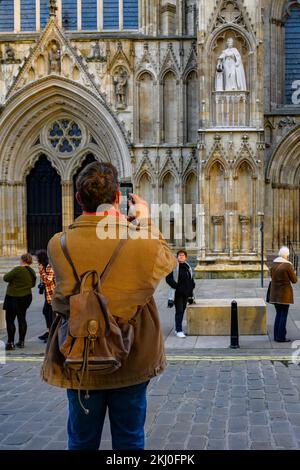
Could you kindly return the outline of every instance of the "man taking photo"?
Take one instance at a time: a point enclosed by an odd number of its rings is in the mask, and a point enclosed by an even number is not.
[[[64,235],[58,233],[49,241],[48,252],[55,273],[56,285],[52,306],[57,316],[50,331],[42,373],[43,380],[49,384],[67,389],[69,407],[68,430],[68,448],[74,450],[99,449],[103,425],[107,408],[109,414],[113,450],[140,450],[144,448],[144,428],[146,413],[146,390],[150,379],[163,372],[165,367],[164,342],[153,294],[161,279],[176,266],[176,260],[160,233],[154,230],[151,222],[147,203],[136,195],[131,195],[137,208],[135,225],[119,212],[120,193],[117,169],[109,163],[93,162],[83,169],[76,181],[76,199],[84,211],[67,230]],[[66,343],[62,338],[70,338],[70,357],[77,344],[83,344],[85,318],[90,314],[89,309],[77,311],[76,324],[70,329],[67,323],[72,321],[73,299],[81,294],[80,281],[92,270],[99,274],[104,272],[114,258],[107,276],[101,284],[103,309],[107,305],[116,325],[123,326],[133,325],[133,342],[128,356],[117,370],[106,374],[89,368],[87,354],[83,366],[77,371],[67,366],[64,355]],[[92,346],[88,351],[96,350],[95,321],[90,321],[91,331],[86,340]],[[89,296],[93,296],[98,284],[91,289]],[[79,332],[72,340],[72,329]],[[119,240],[129,233],[125,243]],[[116,250],[122,243],[122,250]],[[67,247],[67,257],[64,242]]]

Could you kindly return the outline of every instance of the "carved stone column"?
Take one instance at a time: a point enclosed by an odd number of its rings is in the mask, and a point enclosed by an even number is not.
[[[243,215],[239,215],[239,219],[241,226],[241,241],[240,250],[242,253],[249,252],[250,250],[250,225],[251,219],[249,216]]]
[[[211,218],[214,228],[214,247],[213,251],[215,252],[219,252],[223,251],[223,234],[224,216],[212,216]]]
[[[73,185],[73,181],[63,181],[62,184],[62,210],[63,230],[64,230],[73,222],[74,218],[74,204]]]

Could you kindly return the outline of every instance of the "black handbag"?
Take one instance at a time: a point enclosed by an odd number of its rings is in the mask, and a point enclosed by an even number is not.
[[[44,294],[45,290],[45,286],[43,282],[40,282],[38,286],[39,294],[42,295]]]

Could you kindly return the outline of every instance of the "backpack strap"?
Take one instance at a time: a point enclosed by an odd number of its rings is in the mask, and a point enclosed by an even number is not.
[[[60,240],[61,245],[63,252],[73,271],[73,273],[77,282],[80,284],[81,282],[81,280],[79,276],[72,260],[70,256],[69,251],[67,247],[66,240],[66,233],[64,232],[61,237]]]
[[[119,242],[112,255],[103,271],[100,277],[102,283],[103,282],[104,282],[111,269],[112,266],[117,257],[127,241],[127,237],[126,239],[121,239]]]
[[[100,276],[101,282],[105,282],[104,281],[109,273],[114,262],[127,241],[127,238],[120,240],[112,255]],[[80,284],[81,283],[81,279],[76,269],[69,252],[66,241],[66,233],[64,232],[61,237],[60,240],[62,249],[65,256],[67,260],[71,266],[75,277],[77,282]]]

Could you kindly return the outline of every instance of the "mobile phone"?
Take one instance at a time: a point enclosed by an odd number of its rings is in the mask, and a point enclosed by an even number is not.
[[[133,185],[130,183],[121,183],[120,185],[120,189],[122,196],[121,202],[120,205],[120,211],[123,215],[127,216],[128,215],[129,207],[129,197],[130,199],[129,193],[132,193],[133,191]],[[135,202],[133,201],[132,201],[133,203]]]

